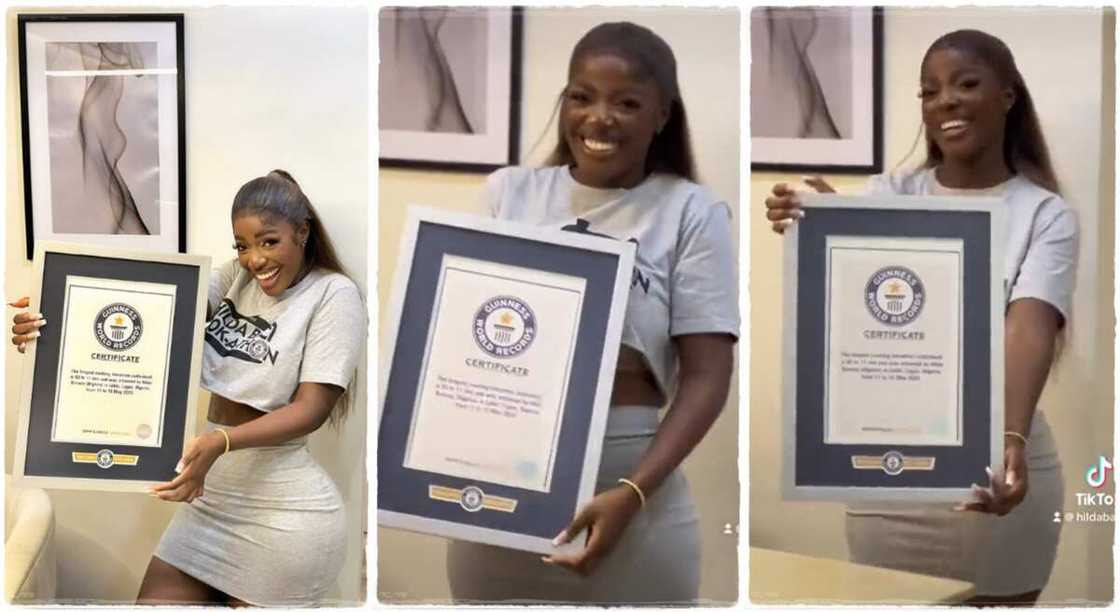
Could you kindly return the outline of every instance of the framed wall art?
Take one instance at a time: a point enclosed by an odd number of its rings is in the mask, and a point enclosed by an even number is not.
[[[63,241],[166,252],[186,252],[184,86],[183,16],[179,14],[19,14],[18,31],[27,257],[32,258],[35,240]]]
[[[473,171],[488,171],[518,162],[521,49],[521,13],[518,7],[384,7],[379,13],[379,121],[380,163],[385,166],[434,168]]]
[[[882,9],[873,7],[755,7],[751,13],[751,154],[753,170],[847,173],[877,173],[882,171]]]

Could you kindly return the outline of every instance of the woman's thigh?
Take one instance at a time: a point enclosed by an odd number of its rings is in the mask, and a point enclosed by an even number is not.
[[[218,590],[187,574],[159,558],[153,556],[143,578],[137,600],[141,604],[196,604],[200,603],[225,604],[228,598]]]
[[[1005,596],[986,596],[978,595],[964,602],[965,605],[976,607],[1001,607],[1005,606],[1009,607],[1020,606],[1035,606],[1041,593],[1041,589],[1015,595]]]
[[[1061,525],[1053,522],[1053,514],[1062,508],[1064,492],[1060,463],[1030,467],[1028,493],[1023,502],[1004,517],[971,512],[955,512],[943,506],[925,505],[853,504],[847,509],[846,526],[850,560],[854,562],[968,581],[976,585],[978,595],[997,598],[1010,597],[1013,602],[1045,587],[1055,560]],[[1037,444],[1043,445],[1046,441],[1040,436]]]

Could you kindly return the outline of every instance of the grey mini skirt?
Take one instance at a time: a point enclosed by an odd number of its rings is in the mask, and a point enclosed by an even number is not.
[[[1043,589],[1046,585],[1055,561],[1061,525],[1054,522],[1054,515],[1063,508],[1064,483],[1054,439],[1043,412],[1034,414],[1027,450],[1029,488],[1027,495],[1019,505],[1004,517],[971,511],[961,512],[952,510],[952,504],[852,504],[847,508],[846,527],[850,558],[854,562],[968,581],[975,584],[977,594],[987,596],[1010,596]]]
[[[312,458],[302,438],[283,445],[237,450],[217,458],[206,478],[203,496],[179,508],[153,554],[185,573],[229,595],[254,605],[307,606],[321,601],[340,573],[346,551],[344,510],[340,494],[327,473]]]
[[[456,603],[519,602],[591,604],[683,604],[695,602],[699,596],[701,550],[698,517],[684,475],[677,469],[648,497],[647,504],[634,518],[613,550],[588,578],[582,577],[567,569],[542,563],[540,554],[454,540],[448,543],[447,570],[451,594]],[[610,408],[596,492],[618,486],[617,479],[628,476],[646,451],[658,427],[658,410],[650,407],[616,407]]]

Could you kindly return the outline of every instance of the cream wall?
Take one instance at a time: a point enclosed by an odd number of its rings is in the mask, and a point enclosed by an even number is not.
[[[1082,476],[1099,455],[1113,456],[1113,246],[1114,112],[1113,17],[1095,9],[886,9],[884,23],[885,168],[890,169],[907,155],[921,120],[917,98],[919,64],[927,47],[939,35],[958,28],[979,28],[1002,38],[1011,48],[1036,104],[1067,201],[1078,211],[1081,227],[1081,258],[1075,300],[1071,341],[1040,402],[1057,437],[1066,481],[1065,510],[1076,511],[1075,493],[1090,491]],[[779,358],[782,316],[780,267],[780,238],[771,233],[762,213],[764,196],[775,182],[799,180],[795,174],[755,173],[751,179],[751,382],[751,545],[843,559],[847,557],[841,504],[781,502],[780,470],[759,468],[780,463],[782,441],[780,378],[772,375]],[[1042,601],[1110,600],[1112,596],[1112,525],[1066,523],[1063,528],[1056,565]],[[858,193],[867,177],[826,177],[841,193]],[[920,151],[910,162],[922,160]]]
[[[669,9],[550,9],[530,8],[525,10],[521,150],[526,153],[543,132],[565,82],[569,53],[580,36],[597,23],[627,19],[649,27],[666,39],[677,57],[679,78],[689,117],[701,180],[739,210],[739,14],[733,10]],[[733,396],[711,432],[684,465],[700,512],[703,542],[702,597],[714,601],[735,601],[737,594],[737,537],[724,533],[737,531],[739,492],[737,466],[738,403],[732,382]],[[379,176],[379,295],[384,305],[388,298],[406,204],[418,203],[463,211],[482,212],[479,202],[484,175],[392,169],[383,169]],[[445,540],[396,530],[378,529],[379,597],[384,601],[446,601],[449,595],[444,569]],[[544,141],[532,156],[523,155],[527,164],[539,163],[555,143],[555,124],[550,124]]]
[[[185,9],[185,34],[188,251],[212,256],[217,263],[234,257],[228,211],[239,185],[274,168],[288,169],[301,184],[317,208],[352,278],[367,296],[368,142],[368,14],[365,8],[216,8]],[[154,547],[177,506],[137,494],[51,491],[56,517],[60,597],[69,600],[132,602]],[[341,490],[347,509],[348,548],[345,566],[330,597],[354,603],[364,597],[362,580],[363,533],[366,525],[365,484],[366,381],[359,376],[353,410],[339,431],[324,428],[311,437],[311,450]],[[26,295],[31,282],[31,267],[25,256],[16,11],[7,13],[7,159],[5,296]],[[5,467],[10,474],[22,357],[5,342],[6,371]],[[200,402],[200,420],[205,418],[205,396]]]

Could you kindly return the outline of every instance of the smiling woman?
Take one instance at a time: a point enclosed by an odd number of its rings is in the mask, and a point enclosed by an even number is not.
[[[268,219],[252,215],[237,217],[233,222],[235,245],[240,265],[253,274],[259,283],[262,291],[267,295],[277,296],[284,288],[295,284],[297,274],[303,271],[301,264],[302,253],[297,246],[305,242],[308,229],[306,224],[296,228],[285,222],[272,222]]]
[[[493,217],[635,242],[638,246],[595,495],[556,539],[558,544],[588,533],[585,545],[577,554],[545,556],[460,541],[449,543],[447,559],[451,595],[458,601],[540,601],[609,604],[638,603],[690,604],[699,598],[701,561],[699,517],[679,465],[707,433],[726,402],[738,329],[736,262],[729,205],[696,183],[686,117],[677,79],[677,60],[668,44],[648,28],[625,22],[596,25],[577,42],[568,64],[568,82],[561,93],[557,145],[544,168],[513,167],[500,170],[488,178],[484,200]],[[668,404],[669,410],[662,420],[657,411]]]
[[[350,389],[364,340],[365,311],[357,286],[345,275],[316,210],[288,172],[277,170],[244,184],[234,198],[231,214],[237,258],[215,269],[210,280],[201,383],[211,394],[206,432],[187,443],[176,478],[153,488],[150,495],[166,501],[184,502],[157,545],[140,587],[138,602],[151,604],[310,605],[322,600],[342,569],[346,544],[344,503],[334,482],[306,450],[307,436],[327,422],[340,423],[350,405]],[[40,316],[21,313],[13,317],[13,344],[33,341],[44,322]]]
[[[974,486],[974,502],[953,508],[918,504],[852,504],[847,508],[846,531],[851,560],[859,563],[965,580],[974,583],[978,594],[969,604],[1033,604],[1046,585],[1055,561],[1061,524],[1054,522],[1054,509],[1062,507],[1064,484],[1054,438],[1043,412],[1035,410],[1056,354],[1056,346],[1071,316],[1078,257],[1078,224],[1074,211],[1061,196],[1031,95],[1008,47],[1001,40],[985,32],[969,29],[945,33],[927,49],[920,66],[920,97],[927,156],[919,169],[872,177],[867,189],[873,193],[952,196],[997,196],[1006,204],[1004,279],[1005,312],[1004,361],[1004,461],[988,470],[989,488]],[[797,193],[785,184],[777,184],[766,201],[766,217],[779,233],[803,215]],[[821,178],[809,178],[808,184],[818,191],[833,191]]]
[[[163,536],[142,583],[139,600],[148,603],[216,601],[226,603],[305,605],[321,600],[341,569],[345,544],[343,504],[335,484],[305,450],[306,436],[328,421],[338,423],[349,405],[349,390],[364,337],[354,329],[364,323],[364,309],[356,285],[346,277],[314,207],[289,173],[279,170],[247,182],[235,196],[231,214],[237,259],[218,268],[210,284],[209,322],[206,329],[202,385],[212,392],[208,431],[190,444],[179,478],[154,490],[163,500],[186,501]],[[291,552],[278,558],[277,549]]]
[[[631,63],[615,55],[600,54],[581,57],[572,73],[571,82],[563,94],[561,125],[565,127],[562,136],[573,163],[572,175],[577,181],[590,187],[607,188],[614,186],[630,188],[645,180],[646,172],[644,161],[654,136],[661,131],[667,119],[668,111],[660,99],[660,91],[654,82],[639,77]]]

